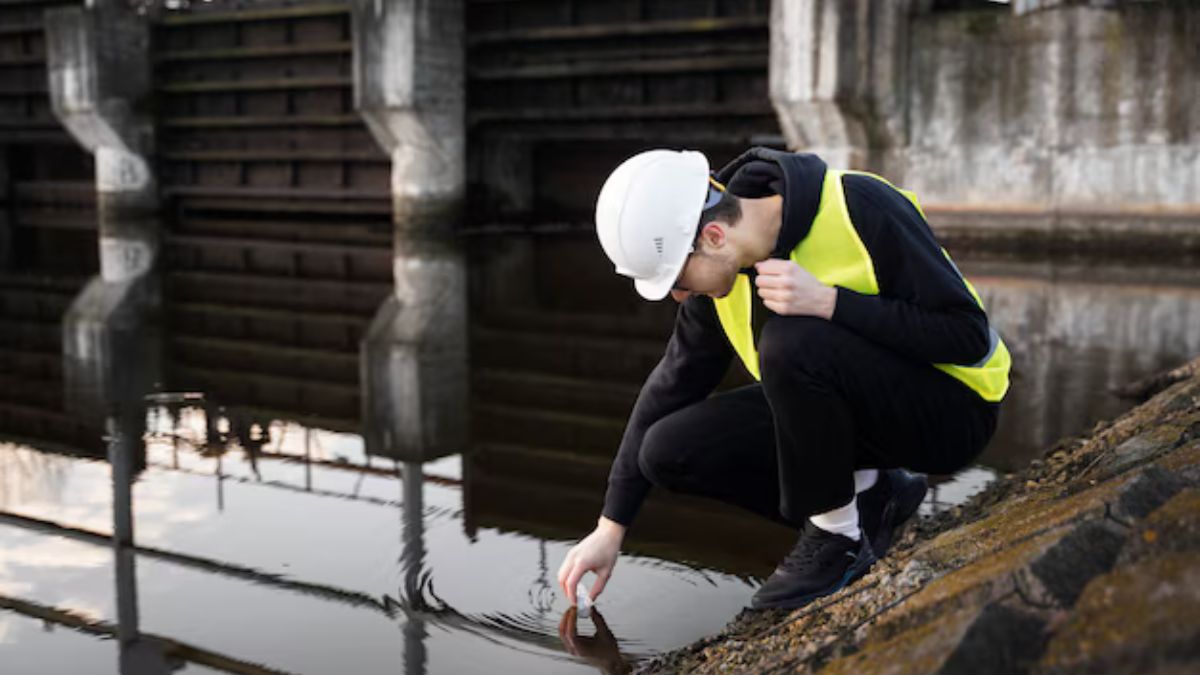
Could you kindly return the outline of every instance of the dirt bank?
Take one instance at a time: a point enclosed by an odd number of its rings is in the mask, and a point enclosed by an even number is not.
[[[1178,378],[1167,377],[1141,393],[1153,397],[1113,422],[1100,423],[1085,437],[1060,442],[1024,471],[1002,478],[964,506],[909,526],[889,557],[849,589],[797,611],[742,612],[720,633],[644,664],[639,672],[752,672],[913,673],[1110,672],[1155,673],[1195,672],[1200,663],[1200,366],[1200,358]]]

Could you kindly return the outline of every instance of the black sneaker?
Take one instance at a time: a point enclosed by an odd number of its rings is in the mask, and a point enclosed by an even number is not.
[[[756,609],[771,608],[799,608],[818,598],[834,593],[865,574],[875,560],[868,538],[864,535],[857,542],[845,536],[828,532],[806,521],[798,542],[773,573],[752,597],[751,607]]]
[[[895,533],[900,526],[915,514],[927,491],[927,480],[923,475],[910,473],[901,469],[880,470],[878,480],[874,486],[856,496],[861,526],[871,543],[872,549],[877,558],[883,559],[893,542]]]

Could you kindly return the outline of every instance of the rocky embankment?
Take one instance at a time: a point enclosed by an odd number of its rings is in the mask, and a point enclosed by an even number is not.
[[[742,612],[721,633],[646,663],[640,672],[734,672],[819,671],[833,673],[1173,673],[1200,672],[1200,364],[1199,360],[1131,390],[1151,398],[1115,421],[1101,423],[1085,437],[1060,442],[1025,471],[1002,478],[964,506],[909,526],[891,553],[864,578],[844,591],[797,611]]]

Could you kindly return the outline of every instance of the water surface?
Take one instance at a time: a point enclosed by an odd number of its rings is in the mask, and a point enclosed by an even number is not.
[[[567,605],[554,583],[561,557],[598,511],[601,493],[564,493],[562,484],[537,489],[490,475],[473,452],[421,464],[369,456],[360,434],[230,407],[198,391],[191,396],[159,395],[146,400],[135,414],[113,418],[94,451],[9,435],[0,445],[0,659],[4,673],[260,672],[331,673],[612,672],[720,629],[746,602],[792,534],[746,515],[689,500],[658,497],[638,525],[599,606],[601,620],[581,619],[572,655],[558,634]],[[1108,390],[1200,354],[1200,275],[1194,269],[969,261],[961,266],[975,282],[1014,355],[1014,380],[998,432],[979,464],[941,482],[923,507],[926,513],[967,499],[997,474],[1019,468],[1057,438],[1082,431],[1129,406]],[[89,634],[70,628],[71,618],[97,621],[102,629]],[[182,655],[160,639],[185,645]]]

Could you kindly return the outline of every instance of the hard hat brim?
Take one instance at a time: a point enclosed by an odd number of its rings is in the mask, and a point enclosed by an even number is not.
[[[655,301],[664,299],[673,288],[685,265],[690,253],[689,249],[683,249],[683,257],[668,266],[664,265],[662,274],[649,279],[634,279],[635,290],[645,299]]]

